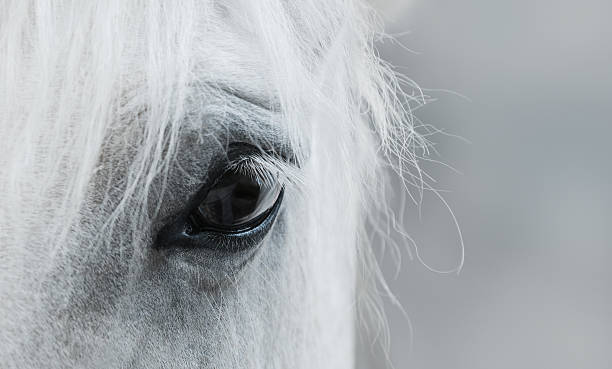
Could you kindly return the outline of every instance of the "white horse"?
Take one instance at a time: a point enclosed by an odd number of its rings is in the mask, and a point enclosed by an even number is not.
[[[372,49],[380,27],[368,5],[351,0],[218,0],[152,1],[0,0],[0,368],[353,368],[359,314],[375,305],[379,274],[371,255],[371,232],[384,233],[384,173],[389,165],[408,180],[426,141],[414,131],[397,78]]]

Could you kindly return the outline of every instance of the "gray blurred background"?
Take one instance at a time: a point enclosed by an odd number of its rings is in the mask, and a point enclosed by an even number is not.
[[[438,180],[437,188],[452,191],[444,194],[460,223],[465,241],[466,262],[460,274],[436,274],[404,252],[401,272],[396,277],[389,253],[382,260],[390,284],[407,312],[413,329],[398,309],[390,305],[386,308],[391,325],[391,360],[395,368],[612,368],[612,193],[612,117],[612,1],[469,0],[416,0],[408,7],[388,1],[389,33],[410,32],[396,37],[414,53],[388,42],[380,45],[381,54],[438,100],[415,112],[421,120],[471,142],[439,134],[433,138],[444,162],[462,172],[458,174],[432,163],[424,168]],[[433,269],[452,269],[460,259],[459,240],[448,211],[434,196],[425,196],[420,218],[416,206],[408,208],[404,224],[419,246],[421,258]],[[362,347],[359,361],[363,368],[386,368],[385,360]]]

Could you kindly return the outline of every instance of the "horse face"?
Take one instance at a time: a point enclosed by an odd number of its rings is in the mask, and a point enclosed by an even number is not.
[[[0,54],[6,62],[0,76],[6,82],[0,91],[1,188],[0,229],[0,367],[171,367],[175,368],[348,367],[352,364],[357,243],[367,171],[375,167],[376,155],[370,132],[363,123],[353,89],[360,50],[352,45],[361,30],[354,28],[355,9],[326,1],[294,9],[285,3],[270,2],[217,4],[189,3],[174,8],[153,2],[147,5],[110,2],[106,7],[86,4],[58,6],[14,4],[1,20]]]

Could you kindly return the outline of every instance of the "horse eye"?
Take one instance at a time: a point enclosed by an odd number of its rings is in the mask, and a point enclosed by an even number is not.
[[[192,235],[207,231],[215,231],[225,233],[241,233],[255,228],[267,218],[276,204],[280,199],[283,187],[279,184],[270,185],[262,184],[247,175],[227,170],[208,191],[204,198],[194,210],[188,215],[188,222],[187,233]]]

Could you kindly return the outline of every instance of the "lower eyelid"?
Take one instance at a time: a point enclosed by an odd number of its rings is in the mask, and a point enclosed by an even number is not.
[[[261,242],[273,225],[279,213],[284,193],[284,189],[282,189],[276,201],[264,219],[258,224],[252,228],[241,232],[232,233],[213,231],[206,231],[196,234],[188,234],[187,229],[186,215],[184,214],[175,219],[174,221],[163,228],[159,233],[155,243],[156,249],[199,249],[216,250],[222,252],[234,252],[246,250],[254,247]]]

